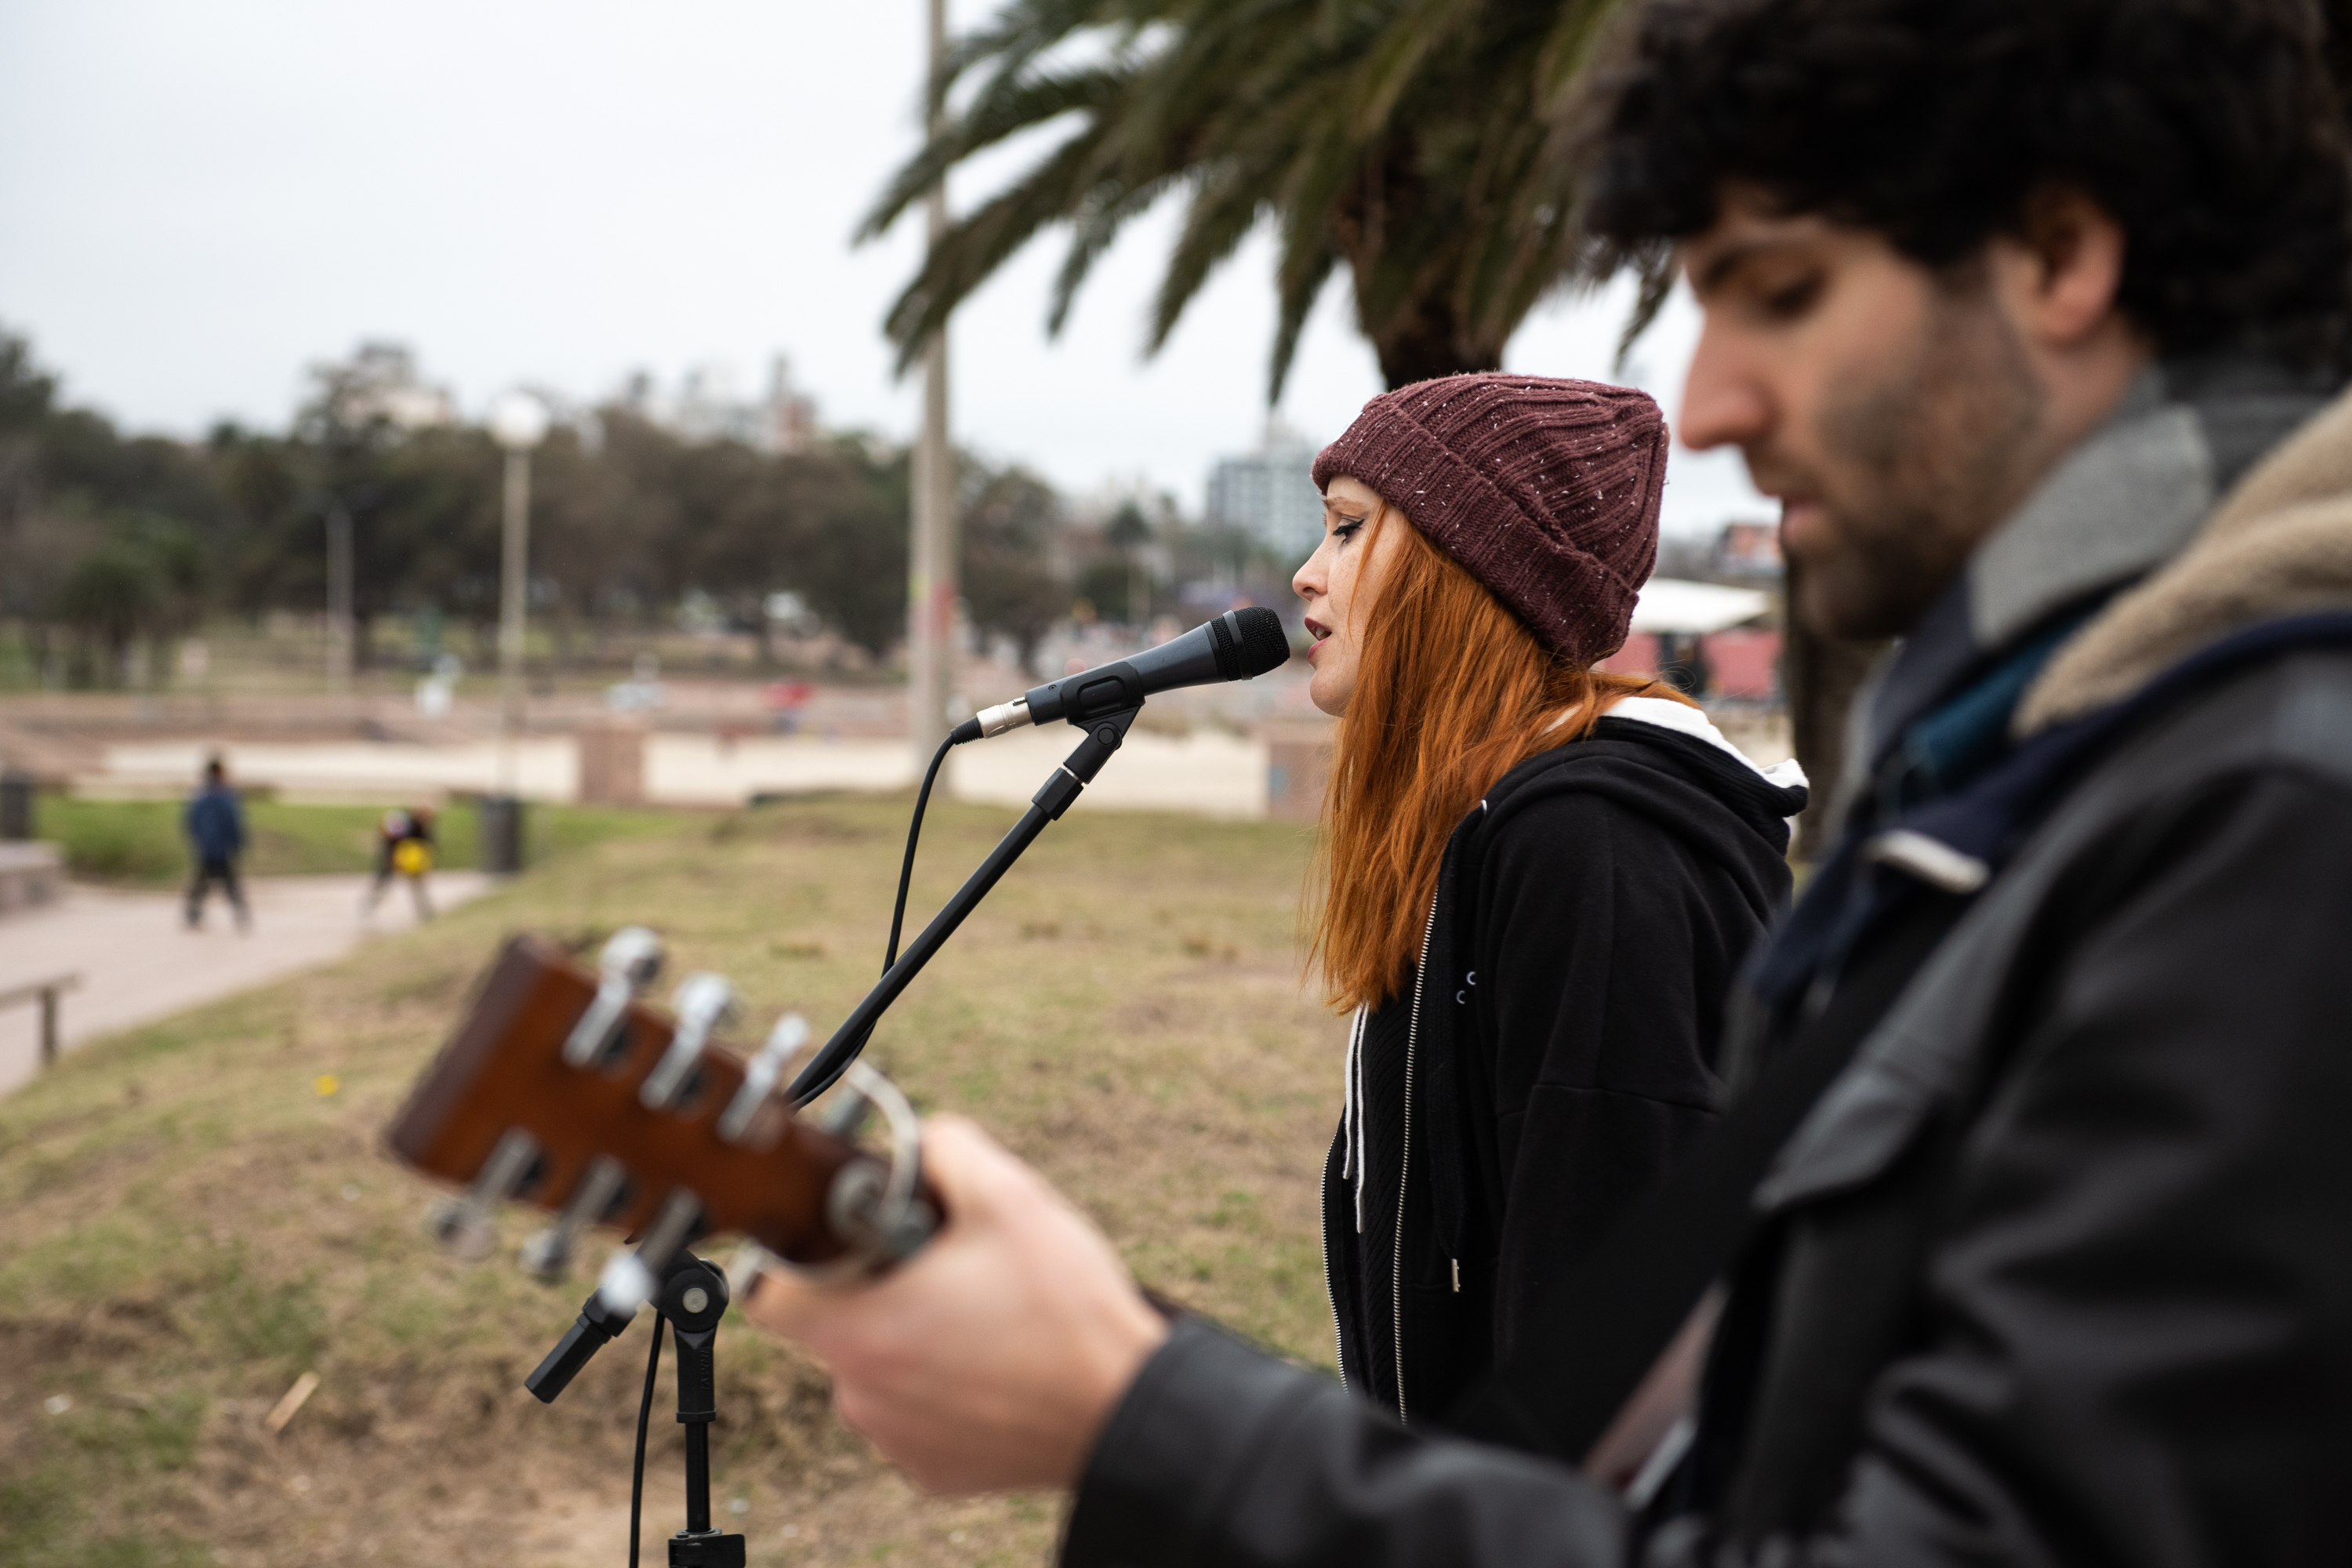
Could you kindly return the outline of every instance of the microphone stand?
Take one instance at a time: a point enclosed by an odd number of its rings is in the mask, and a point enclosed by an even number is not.
[[[745,1537],[714,1528],[710,1516],[709,1427],[715,1419],[715,1338],[730,1296],[724,1270],[682,1247],[672,1260],[653,1300],[656,1335],[667,1324],[677,1349],[677,1421],[685,1426],[685,1528],[668,1539],[668,1568],[744,1568]],[[526,1388],[543,1403],[552,1403],[597,1350],[619,1334],[632,1320],[609,1313],[599,1291],[592,1293],[575,1323],[525,1382]],[[635,1519],[633,1512],[631,1562],[635,1563]],[[639,1447],[642,1459],[644,1432],[640,1425]]]
[[[1023,816],[892,965],[796,1078],[789,1092],[794,1106],[804,1105],[832,1085],[850,1066],[877,1021],[1045,828],[1062,816],[1119,747],[1143,703],[1140,683],[1131,677],[1130,704],[1087,719],[1086,737],[1040,787]]]

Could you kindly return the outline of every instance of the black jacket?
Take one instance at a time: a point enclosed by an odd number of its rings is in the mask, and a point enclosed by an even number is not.
[[[1067,1535],[1072,1564],[2301,1564],[2352,1558],[2352,512],[2340,454],[2352,441],[2347,400],[2251,478],[2192,542],[2163,541],[2153,560],[2179,556],[2068,637],[2000,730],[2032,738],[1948,798],[1918,810],[1899,775],[1966,756],[1966,713],[1921,679],[1927,718],[1876,780],[1893,817],[1858,841],[1844,899],[1816,885],[1767,959],[1812,944],[1792,989],[1767,961],[1736,1044],[1735,1079],[1856,1016],[1862,1046],[1752,1195],[1765,1226],[1733,1270],[1688,1459],[1644,1516],[1565,1468],[1383,1424],[1323,1382],[1186,1324],[1145,1369],[1097,1444]],[[2243,399],[2221,420],[2177,403],[2127,413],[2044,487],[2063,503],[2022,514],[2074,540],[2017,559],[2145,572],[2107,547],[2179,502],[2174,489],[2228,481],[2224,439],[2263,415]],[[2035,631],[1977,605],[1956,618],[1989,654],[2014,653]]]
[[[1788,899],[1787,820],[1806,800],[1707,741],[1637,720],[1604,717],[1590,737],[1532,757],[1498,781],[1454,834],[1444,860],[1421,959],[1399,996],[1355,1020],[1347,1108],[1325,1165],[1323,1246],[1344,1379],[1409,1423],[1444,1409],[1525,1333],[1535,1288],[1580,1262],[1585,1247],[1714,1116],[1721,1004],[1741,961]]]

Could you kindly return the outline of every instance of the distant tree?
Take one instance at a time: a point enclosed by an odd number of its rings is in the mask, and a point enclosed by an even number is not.
[[[1131,625],[1136,618],[1131,600],[1134,590],[1134,574],[1126,562],[1113,558],[1099,558],[1081,567],[1076,584],[1078,595],[1096,615],[1108,621]]]
[[[61,405],[56,378],[39,369],[25,339],[0,331],[0,615],[18,623],[37,667],[50,667],[54,636],[67,638],[68,679],[111,683],[123,676],[134,644],[150,641],[149,669],[163,668],[168,644],[197,625],[210,602],[214,565],[236,549],[234,516],[205,450],[159,437],[124,438],[100,414]]]
[[[1105,537],[1107,542],[1123,555],[1129,555],[1152,539],[1152,531],[1140,508],[1132,500],[1119,505],[1106,525]]]
[[[961,523],[961,581],[972,627],[983,637],[1003,637],[1013,641],[1022,669],[1032,672],[1038,646],[1055,622],[1069,611],[1071,586],[1049,571],[1046,546],[1060,512],[1060,500],[1045,481],[1022,468],[992,469],[967,459]]]
[[[905,636],[907,615],[908,462],[904,450],[875,447],[856,437],[843,437],[824,445],[814,456],[819,460],[796,465],[805,493],[810,525],[796,546],[791,585],[846,637],[879,660]]]
[[[122,670],[126,653],[161,602],[161,593],[142,555],[122,542],[113,541],[85,555],[71,567],[58,594],[54,611],[58,621],[86,637],[100,684],[113,684]]]
[[[291,429],[282,436],[222,425],[200,446],[121,435],[100,415],[63,406],[23,341],[0,331],[0,616],[19,626],[38,668],[68,650],[76,679],[117,679],[141,640],[152,643],[148,668],[164,668],[167,645],[214,610],[323,612],[327,606],[327,520],[339,508],[352,519],[357,662],[369,664],[375,624],[390,613],[465,621],[486,653],[499,613],[501,457],[484,431],[448,420],[446,398],[416,384],[414,360],[394,345],[367,344],[349,359],[318,365]],[[718,599],[733,623],[767,632],[764,600],[789,588],[841,635],[881,660],[904,634],[908,472],[904,450],[860,437],[838,437],[791,456],[761,452],[735,440],[689,440],[623,404],[553,429],[533,461],[532,571],[536,615],[551,620],[565,648],[587,625],[651,621],[695,592]],[[971,553],[988,624],[1031,649],[1067,596],[1041,574],[1045,525],[1058,502],[1034,477],[1010,473],[982,482]]]
[[[1582,263],[1554,125],[1612,0],[1011,0],[987,26],[954,43],[931,98],[949,107],[937,135],[890,180],[859,232],[877,237],[953,167],[1033,132],[1051,137],[1044,155],[957,221],[889,311],[886,328],[908,362],[956,306],[1046,226],[1066,226],[1070,239],[1048,308],[1048,332],[1061,329],[1078,287],[1123,227],[1171,193],[1184,192],[1188,206],[1149,319],[1146,352],[1156,352],[1211,274],[1262,221],[1276,232],[1278,317],[1268,372],[1269,399],[1278,396],[1311,307],[1336,269],[1348,269],[1358,322],[1391,387],[1434,375],[1496,368],[1510,334],[1538,299]]]
[[[413,355],[396,344],[363,343],[349,358],[315,364],[289,439],[275,457],[284,472],[249,474],[273,510],[255,522],[268,536],[257,567],[272,606],[325,610],[328,524],[338,509],[352,520],[354,663],[363,669],[373,662],[373,626],[383,615],[431,605],[472,626],[478,647],[489,647],[499,612],[499,453],[484,430],[450,422],[445,396],[418,384]]]

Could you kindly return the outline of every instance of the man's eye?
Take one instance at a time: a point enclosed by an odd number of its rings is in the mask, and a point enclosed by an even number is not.
[[[1807,312],[1819,299],[1822,289],[1822,280],[1819,274],[1807,274],[1794,279],[1778,282],[1758,290],[1759,303],[1763,313],[1776,320],[1786,321],[1796,319]]]

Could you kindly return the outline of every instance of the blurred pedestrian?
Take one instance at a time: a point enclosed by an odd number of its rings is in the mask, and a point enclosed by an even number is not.
[[[362,918],[371,917],[394,876],[406,879],[419,922],[429,921],[434,915],[425,882],[434,864],[435,847],[431,826],[433,814],[428,807],[388,810],[379,823],[377,863],[374,879],[362,902]]]
[[[219,881],[241,931],[250,929],[250,915],[237,875],[236,863],[246,846],[247,838],[240,800],[226,782],[224,763],[216,757],[206,761],[200,787],[188,802],[184,814],[184,830],[191,845],[196,869],[186,900],[185,922],[190,929],[200,927],[205,900],[213,882]]]

